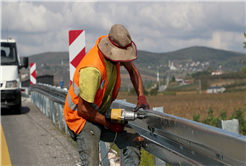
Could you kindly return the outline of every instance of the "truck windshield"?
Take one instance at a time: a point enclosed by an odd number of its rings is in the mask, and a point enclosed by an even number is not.
[[[15,44],[9,43],[1,43],[1,65],[13,65],[17,64],[16,52],[15,48]]]

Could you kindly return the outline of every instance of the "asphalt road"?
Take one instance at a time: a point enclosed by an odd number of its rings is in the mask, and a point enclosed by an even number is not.
[[[47,166],[54,165],[70,165],[75,166],[76,163],[79,163],[79,155],[76,147],[74,147],[68,137],[64,135],[53,125],[52,121],[43,114],[35,105],[28,101],[28,99],[23,99],[26,101],[22,101],[22,114],[18,115],[13,113],[15,112],[10,109],[5,107],[1,107],[1,122],[6,140],[12,165],[43,165]]]

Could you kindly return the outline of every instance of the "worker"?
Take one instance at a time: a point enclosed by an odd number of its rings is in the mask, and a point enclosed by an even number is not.
[[[109,142],[113,142],[116,134],[118,134],[115,140],[115,144],[123,151],[124,158],[122,162],[127,166],[139,165],[140,161],[140,144],[136,138],[138,135],[129,128],[124,130],[125,125],[111,122],[106,120],[104,115],[108,108],[109,109],[111,104],[116,98],[120,88],[121,79],[120,76],[120,65],[124,66],[128,72],[132,83],[136,91],[138,98],[137,108],[149,109],[149,106],[144,95],[142,81],[140,74],[138,70],[132,61],[137,59],[137,49],[135,44],[132,40],[130,34],[124,26],[120,24],[116,24],[112,26],[108,35],[99,37],[92,49],[90,50],[80,62],[75,71],[73,78],[73,82],[68,92],[64,108],[64,114],[66,123],[71,136],[77,143],[82,166],[90,165],[94,166],[99,165],[99,141]]]

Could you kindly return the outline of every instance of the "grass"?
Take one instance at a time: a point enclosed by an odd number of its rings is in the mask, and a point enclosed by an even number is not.
[[[164,106],[164,112],[169,114],[187,119],[192,120],[194,115],[196,115],[195,117],[202,121],[206,120],[208,113],[208,109],[213,108],[213,116],[217,117],[221,116],[221,109],[227,112],[225,119],[229,119],[232,114],[237,110],[241,108],[245,108],[246,101],[245,98],[246,97],[245,92],[220,93],[216,94],[205,94],[205,92],[199,93],[186,93],[181,93],[178,95],[174,94],[166,93],[168,95],[162,95],[160,94],[156,96],[146,96],[148,102],[151,108],[154,107],[159,107]],[[150,165],[154,165],[154,156],[143,150],[142,151],[142,159],[140,164],[145,166]],[[125,99],[129,102],[135,104],[137,103],[137,96],[128,96],[126,92],[120,92],[117,99]],[[244,111],[243,115],[246,119],[245,112]]]
[[[199,88],[199,83],[192,83],[190,84],[182,85],[182,86],[179,84],[174,85],[169,87],[168,90],[192,90],[190,89],[195,90]]]
[[[142,149],[141,150],[141,160],[139,165],[142,166],[154,166],[155,164],[154,160],[154,156]]]
[[[229,93],[207,94],[203,93],[199,94],[200,93],[188,94],[190,93],[178,95],[164,95],[150,96],[146,96],[148,104],[152,107],[160,107],[164,106],[164,111],[169,114],[187,119],[192,120],[194,115],[199,112],[200,118],[202,121],[207,115],[207,110],[212,106],[214,113],[213,111],[214,116],[219,117],[222,109],[226,109],[228,117],[236,110],[240,108],[244,108],[244,104],[246,103],[245,98],[245,92],[233,92]],[[124,92],[120,92],[118,98],[119,99],[125,99],[129,102],[135,104],[137,103],[137,96],[129,96]]]

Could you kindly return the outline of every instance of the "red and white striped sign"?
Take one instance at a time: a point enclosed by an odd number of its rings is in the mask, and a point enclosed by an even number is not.
[[[76,68],[85,55],[86,54],[85,47],[85,31],[83,30],[70,30],[69,33],[69,52],[70,70],[70,85],[72,84],[74,72],[75,72]]]
[[[30,85],[35,84],[36,84],[36,63],[30,63]]]

